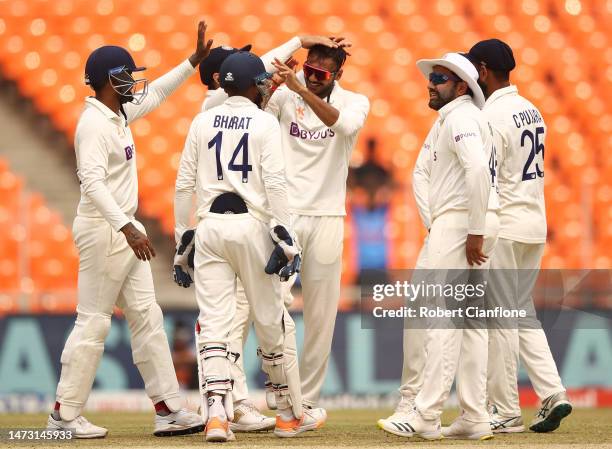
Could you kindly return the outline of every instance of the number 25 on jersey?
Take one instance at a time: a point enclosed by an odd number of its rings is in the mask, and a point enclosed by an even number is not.
[[[537,177],[543,178],[544,176],[543,164],[544,160],[544,143],[540,141],[540,136],[543,136],[545,131],[544,127],[537,127],[535,134],[531,131],[527,129],[521,134],[521,145],[524,149],[529,139],[530,144],[528,147],[530,151],[522,173],[522,181],[527,181],[537,179]],[[538,161],[535,164],[535,170],[532,169],[532,165],[537,155],[541,155],[541,168]]]

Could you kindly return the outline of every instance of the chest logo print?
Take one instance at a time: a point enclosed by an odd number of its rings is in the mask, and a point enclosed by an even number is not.
[[[129,160],[133,158],[134,150],[134,145],[131,145],[124,148],[125,152],[126,160]]]

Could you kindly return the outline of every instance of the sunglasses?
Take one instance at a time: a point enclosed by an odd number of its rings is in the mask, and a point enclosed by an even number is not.
[[[458,77],[453,75],[448,75],[440,73],[435,72],[431,72],[429,75],[429,80],[432,84],[436,85],[440,85],[450,81],[448,80],[459,81],[462,79]]]
[[[310,65],[307,63],[303,63],[303,69],[305,77],[308,78],[313,75],[319,81],[326,81],[332,78],[338,72],[333,72],[320,68]]]

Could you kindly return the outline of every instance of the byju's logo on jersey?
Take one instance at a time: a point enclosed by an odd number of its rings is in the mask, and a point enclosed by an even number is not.
[[[299,138],[306,140],[319,140],[324,139],[328,137],[333,137],[336,133],[331,129],[327,129],[323,131],[311,131],[300,129],[297,123],[291,121],[289,132],[291,136]]]
[[[131,145],[124,148],[125,152],[126,160],[128,160],[132,159],[134,151],[134,147],[135,146]]]

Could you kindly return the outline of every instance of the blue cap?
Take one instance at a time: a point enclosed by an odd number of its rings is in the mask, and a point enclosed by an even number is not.
[[[110,70],[123,68],[129,72],[143,71],[146,67],[137,67],[131,55],[126,49],[116,46],[103,46],[93,51],[88,58],[85,67],[85,82],[95,89],[103,87],[108,78]]]
[[[209,87],[213,80],[213,73],[220,73],[220,66],[229,55],[241,51],[250,51],[252,47],[249,43],[240,49],[228,46],[220,46],[212,49],[209,54],[199,65],[199,71],[201,82]]]
[[[232,54],[225,59],[220,68],[220,74],[219,79],[221,87],[231,87],[239,91],[243,91],[253,85],[258,81],[262,79],[268,78],[272,75],[266,71],[264,64],[258,56],[249,52],[240,51]]]

